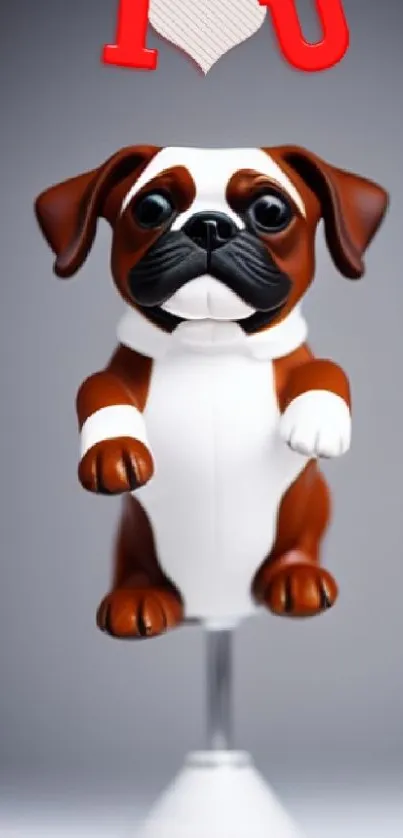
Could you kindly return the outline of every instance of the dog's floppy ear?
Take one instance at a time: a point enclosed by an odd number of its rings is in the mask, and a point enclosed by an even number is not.
[[[344,276],[353,279],[361,278],[365,271],[363,256],[383,220],[388,206],[389,198],[388,194],[380,185],[359,175],[336,168],[305,149],[291,146],[286,146],[276,150],[281,157],[303,180],[319,199],[324,222],[327,245],[335,265]]]
[[[70,277],[80,268],[87,257],[95,237],[98,218],[102,215],[104,202],[112,188],[131,173],[141,170],[160,149],[152,146],[134,146],[124,148],[117,152],[98,168],[72,178],[49,188],[39,195],[35,202],[36,217],[43,234],[56,256],[54,270],[57,276],[64,278]]]

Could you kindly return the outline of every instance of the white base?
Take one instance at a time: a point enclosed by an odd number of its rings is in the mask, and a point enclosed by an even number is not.
[[[197,752],[189,755],[184,766],[154,807],[140,832],[139,838],[302,838],[302,835],[254,766],[248,753],[230,752]]]

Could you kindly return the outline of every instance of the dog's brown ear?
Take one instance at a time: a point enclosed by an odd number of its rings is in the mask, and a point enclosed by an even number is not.
[[[277,150],[281,157],[303,180],[316,195],[320,202],[324,222],[327,245],[335,265],[344,276],[353,279],[361,278],[365,271],[363,255],[383,221],[389,202],[388,193],[378,184],[361,176],[336,168],[303,148],[288,146]]]
[[[87,257],[95,238],[98,218],[102,216],[105,200],[113,187],[130,174],[139,170],[160,150],[156,147],[146,146],[135,146],[121,149],[98,168],[70,179],[51,187],[39,195],[35,202],[35,214],[43,234],[56,256],[54,270],[57,275],[64,278],[71,277],[81,266]]]

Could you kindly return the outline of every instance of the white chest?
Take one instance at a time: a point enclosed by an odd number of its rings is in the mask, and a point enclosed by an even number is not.
[[[159,560],[164,571],[179,589],[184,599],[187,617],[209,620],[224,620],[246,616],[255,610],[250,590],[254,576],[273,546],[279,505],[283,495],[306,463],[306,458],[289,450],[278,434],[279,412],[274,385],[272,363],[232,354],[210,356],[184,353],[155,363],[144,417],[156,467],[154,478],[136,494],[148,513],[153,528]]]

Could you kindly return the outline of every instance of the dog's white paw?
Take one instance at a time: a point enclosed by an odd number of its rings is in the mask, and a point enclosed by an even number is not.
[[[293,450],[306,456],[331,458],[341,456],[349,449],[351,440],[351,415],[348,405],[341,397],[331,392],[323,390],[314,390],[302,394],[293,400],[286,409],[280,421],[280,433],[282,438]]]

